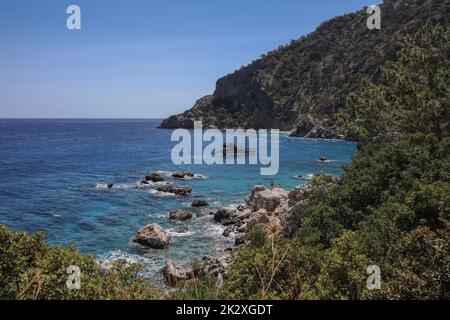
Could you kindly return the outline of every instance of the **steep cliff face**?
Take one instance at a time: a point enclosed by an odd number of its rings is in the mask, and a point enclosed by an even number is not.
[[[231,128],[276,128],[286,131],[291,131],[292,135],[316,138],[341,138],[334,116],[342,107],[348,94],[358,90],[362,78],[367,76],[376,81],[379,74],[379,67],[388,60],[395,59],[399,36],[416,32],[418,28],[428,21],[447,24],[450,13],[450,0],[385,0],[381,6],[382,14],[382,30],[369,30],[366,25],[368,15],[365,9],[358,12],[338,17],[322,24],[312,33],[264,55],[259,59],[244,67],[218,80],[214,94],[198,100],[194,107],[180,115],[173,116],[163,121],[160,128],[193,128],[193,120],[202,120],[204,127]]]

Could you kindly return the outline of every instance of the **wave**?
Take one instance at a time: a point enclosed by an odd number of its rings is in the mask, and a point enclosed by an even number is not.
[[[194,173],[194,176],[192,177],[187,177],[187,176],[182,179],[178,179],[181,180],[191,180],[195,179],[200,180],[204,180],[208,179],[208,177],[204,175],[198,173]],[[164,177],[169,178],[173,178],[172,174],[178,171],[156,171],[156,173],[157,173]]]
[[[303,176],[301,175],[297,176],[293,176],[292,178],[298,180],[312,180],[314,178],[314,174],[308,174]]]
[[[110,190],[127,189],[132,188],[135,186],[131,184],[112,184],[112,187],[111,184],[101,183],[97,183],[95,188],[101,190]]]
[[[171,236],[175,238],[180,237],[187,237],[191,236],[195,234],[195,232],[191,231],[182,231],[176,228],[168,228],[170,229],[166,229],[167,233]]]
[[[173,193],[164,192],[153,189],[149,189],[148,192],[153,195],[159,197],[171,197],[176,198],[176,195]]]

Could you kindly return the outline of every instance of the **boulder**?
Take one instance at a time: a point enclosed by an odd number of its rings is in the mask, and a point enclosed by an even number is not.
[[[259,216],[258,221],[258,223],[261,224],[266,224],[270,223],[270,220],[268,216],[266,215],[268,214],[263,213]]]
[[[243,223],[245,224],[243,224],[236,229],[237,232],[242,233],[246,232],[247,230],[247,224]]]
[[[107,184],[107,188],[110,189],[112,189],[114,186],[114,184],[110,183],[111,184]]]
[[[170,260],[167,260],[165,266],[160,270],[163,275],[166,281],[169,286],[175,286],[181,281],[191,279],[193,276],[193,271],[191,270],[186,270],[182,268],[178,267]]]
[[[234,232],[235,228],[233,226],[229,226],[224,230],[223,235],[225,237],[229,237],[232,232]]]
[[[233,211],[229,209],[225,208],[219,208],[214,214],[214,220],[217,222],[221,223],[221,222],[229,219]]]
[[[157,224],[149,224],[138,231],[133,241],[141,245],[155,249],[164,249],[168,247],[170,243],[170,235],[163,229]]]
[[[279,206],[273,211],[273,215],[276,216],[282,216],[287,213],[290,209],[289,200],[287,199],[282,199]]]
[[[172,193],[179,196],[186,196],[192,192],[192,187],[188,186],[182,186],[164,185],[166,186],[161,186],[157,188],[157,191],[169,193]]]
[[[314,190],[313,191],[313,186],[310,184],[304,184],[306,185],[301,185],[294,188],[288,195],[289,203],[287,204],[291,207],[300,202],[302,202],[308,200],[312,194]]]
[[[261,209],[265,209],[269,212],[273,212],[280,204],[283,199],[288,199],[288,193],[283,189],[279,187],[274,187],[271,189],[266,189],[262,186],[255,186],[252,190],[251,195],[246,199],[246,203],[248,204],[252,211],[257,211]]]
[[[151,174],[145,177],[145,181],[160,182],[165,181],[165,180],[160,174],[156,173],[151,173]]]
[[[183,221],[191,219],[193,216],[191,212],[186,210],[176,210],[178,211],[171,212],[169,216],[170,219],[173,220],[178,220]]]
[[[207,274],[217,276],[220,274],[225,274],[227,269],[231,262],[231,257],[230,255],[226,255],[218,258],[209,256],[207,256],[203,257],[202,262],[201,270],[197,270],[199,271],[196,273]]]
[[[191,205],[193,207],[205,207],[209,206],[209,204],[206,200],[200,199],[198,200],[194,200]]]

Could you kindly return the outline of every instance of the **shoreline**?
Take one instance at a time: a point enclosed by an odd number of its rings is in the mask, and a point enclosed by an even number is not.
[[[156,285],[168,288],[172,287],[180,281],[192,279],[196,274],[206,274],[221,278],[225,278],[228,270],[233,261],[234,254],[240,247],[246,243],[246,234],[249,229],[257,225],[267,230],[270,235],[276,236],[284,230],[284,221],[290,216],[292,208],[299,202],[307,200],[313,189],[310,182],[298,185],[292,190],[288,191],[280,186],[274,185],[270,188],[260,185],[255,185],[247,196],[239,202],[220,206],[210,211],[210,205],[206,200],[198,198],[190,198],[192,187],[177,184],[194,179],[206,180],[206,176],[189,172],[177,172],[155,171],[143,179],[138,187],[143,188],[154,188],[162,192],[171,193],[174,197],[192,200],[191,207],[181,206],[176,210],[170,213],[167,219],[175,223],[173,227],[164,229],[155,223],[149,224],[139,229],[131,242],[139,257],[145,257],[145,252],[162,253],[161,259],[165,260],[164,267],[149,274],[149,280]],[[184,238],[192,235],[186,226],[187,221],[195,221],[192,219],[202,219],[210,226],[217,226],[221,230],[219,238],[225,249],[216,247],[219,251],[202,257],[200,261],[196,259],[191,259],[186,263],[182,264],[174,263],[171,254],[167,255],[161,249],[170,250],[171,242],[175,237],[174,232],[182,234]],[[99,259],[99,263],[106,271],[119,261],[131,263],[128,259]],[[114,189],[114,184],[106,185],[106,189]]]

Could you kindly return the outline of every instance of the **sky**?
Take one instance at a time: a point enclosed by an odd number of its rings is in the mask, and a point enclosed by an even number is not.
[[[345,13],[353,12],[380,1],[372,0],[139,0],[0,0],[0,118],[162,118],[188,109],[200,98],[214,91],[216,80],[250,63],[263,54],[313,31],[321,22]],[[81,10],[81,30],[68,30],[66,26],[67,15],[66,10],[69,5],[78,5]]]

